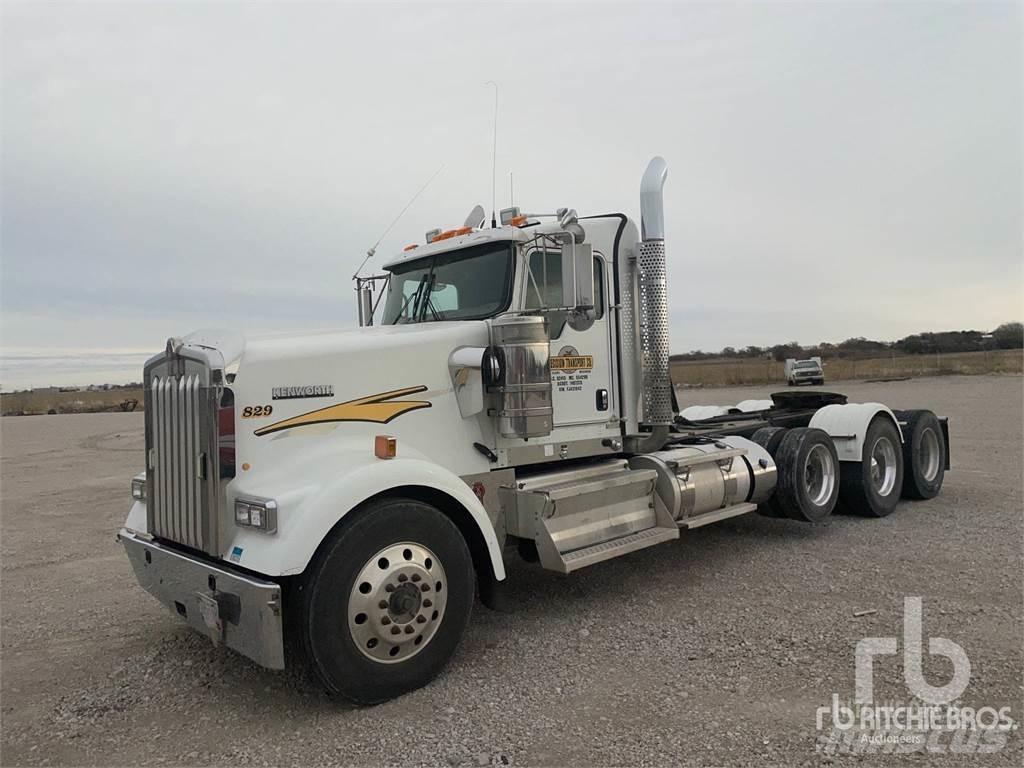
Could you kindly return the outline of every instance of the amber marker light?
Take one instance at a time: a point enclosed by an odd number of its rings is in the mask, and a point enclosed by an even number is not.
[[[397,453],[397,438],[385,435],[377,435],[375,438],[374,452],[376,457],[380,459],[391,459],[396,457]]]

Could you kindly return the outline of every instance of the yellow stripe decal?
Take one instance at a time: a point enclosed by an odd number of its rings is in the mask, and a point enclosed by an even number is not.
[[[386,392],[330,406],[268,425],[254,431],[256,436],[261,436],[283,430],[301,426],[332,422],[357,421],[386,424],[395,418],[409,411],[432,407],[429,401],[408,401],[386,402],[396,398],[425,391],[428,387],[421,385]]]

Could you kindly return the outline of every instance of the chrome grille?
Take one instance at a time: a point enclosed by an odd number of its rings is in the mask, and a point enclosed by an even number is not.
[[[156,536],[211,554],[217,554],[217,388],[209,386],[209,369],[190,360],[172,359],[147,372],[146,407],[147,472],[149,530]]]

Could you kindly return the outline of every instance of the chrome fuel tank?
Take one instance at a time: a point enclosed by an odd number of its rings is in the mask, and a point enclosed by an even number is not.
[[[729,436],[710,442],[679,447],[631,457],[629,463],[632,469],[653,469],[658,473],[656,492],[674,519],[680,520],[745,502],[757,504],[767,499],[774,490],[776,482],[776,469],[771,457],[764,448],[743,437]]]

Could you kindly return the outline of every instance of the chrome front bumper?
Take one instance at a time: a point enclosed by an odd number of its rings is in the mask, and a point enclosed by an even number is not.
[[[281,589],[278,584],[231,571],[181,553],[122,529],[119,534],[140,585],[199,632],[217,643],[222,643],[267,668],[284,669],[282,606]]]

